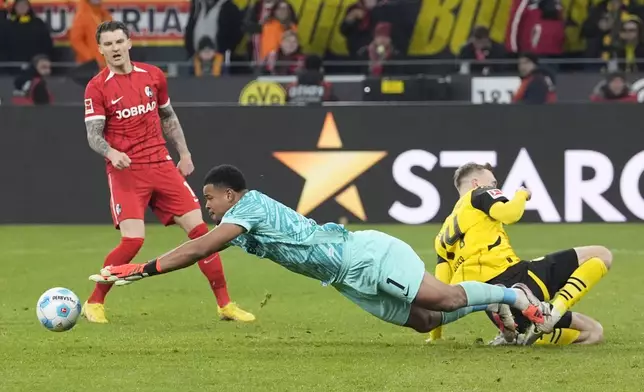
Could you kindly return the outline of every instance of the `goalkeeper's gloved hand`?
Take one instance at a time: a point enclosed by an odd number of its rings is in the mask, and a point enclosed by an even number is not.
[[[126,285],[144,278],[150,276],[158,274],[159,272],[156,265],[158,261],[154,260],[145,264],[127,264],[116,266],[108,266],[101,269],[100,274],[91,275],[89,279],[97,283],[104,284],[113,284],[117,286]]]

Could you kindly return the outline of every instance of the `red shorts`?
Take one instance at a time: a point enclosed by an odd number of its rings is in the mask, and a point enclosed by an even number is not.
[[[167,226],[174,224],[174,217],[182,216],[189,212],[200,208],[199,201],[193,191],[175,166],[172,161],[147,166],[142,168],[118,170],[111,167],[107,170],[109,187],[111,192],[110,203],[111,211],[115,227],[119,228],[119,222],[129,219],[137,219],[144,220],[146,206],[150,207],[162,224]]]

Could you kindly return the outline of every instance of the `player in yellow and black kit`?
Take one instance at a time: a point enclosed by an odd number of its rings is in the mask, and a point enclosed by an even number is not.
[[[550,254],[532,261],[521,260],[514,252],[503,226],[520,221],[531,194],[527,189],[521,187],[510,201],[497,187],[497,181],[489,165],[468,163],[455,171],[454,182],[460,196],[452,212],[445,221],[435,241],[435,247],[438,257],[435,274],[440,281],[452,284],[469,280],[510,286],[516,283],[523,283],[542,301],[550,301],[550,309],[543,309],[546,322],[543,326],[535,326],[520,315],[503,306],[491,317],[505,334],[501,334],[490,344],[501,344],[501,339],[520,344],[546,344],[597,343],[603,339],[602,325],[590,317],[568,310],[576,303],[606,274],[611,265],[612,256],[609,250],[602,246],[578,247]],[[430,341],[441,338],[441,327],[430,332]]]

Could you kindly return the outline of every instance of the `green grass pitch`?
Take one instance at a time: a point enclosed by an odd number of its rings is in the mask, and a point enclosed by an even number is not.
[[[513,244],[522,258],[535,258],[545,253],[577,245],[600,244],[613,248],[615,259],[611,273],[575,308],[592,316],[604,324],[606,343],[590,347],[488,347],[476,342],[481,337],[486,343],[495,333],[484,315],[475,314],[445,328],[446,340],[432,346],[424,343],[425,335],[379,321],[339,295],[333,288],[294,274],[266,260],[257,259],[233,248],[222,253],[232,299],[258,316],[257,323],[246,325],[218,321],[213,295],[197,267],[113,289],[107,301],[109,325],[92,325],[81,319],[72,331],[54,334],[41,327],[35,315],[35,303],[44,290],[58,286],[70,288],[84,301],[94,287],[87,277],[98,270],[105,255],[118,240],[118,233],[109,226],[0,226],[0,391],[194,391],[584,391],[641,391],[644,384],[644,262],[644,226],[637,224],[575,225],[516,225],[508,229]],[[411,243],[432,271],[434,266],[433,239],[437,226],[373,226]],[[185,239],[179,229],[150,225],[147,230],[147,240],[136,261],[141,262],[165,252]],[[268,293],[271,299],[261,306]]]

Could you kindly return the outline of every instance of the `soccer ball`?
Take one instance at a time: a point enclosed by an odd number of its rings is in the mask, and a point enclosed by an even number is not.
[[[60,287],[56,287],[48,290],[42,294],[37,303],[36,308],[37,317],[42,325],[49,330],[55,332],[60,332],[69,330],[75,325],[81,312],[81,304],[78,296],[68,289]]]

